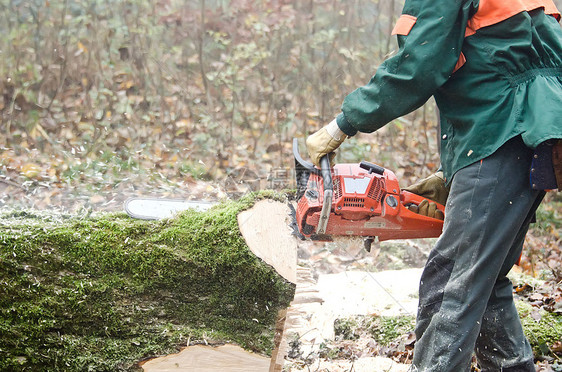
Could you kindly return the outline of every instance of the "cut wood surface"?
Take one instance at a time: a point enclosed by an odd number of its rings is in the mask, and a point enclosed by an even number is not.
[[[250,371],[259,372],[265,372],[269,369],[270,362],[270,358],[247,352],[238,346],[230,345],[225,345],[217,347],[199,345],[195,345],[183,349],[180,353],[154,359],[144,363],[142,367],[145,372],[178,372],[182,371],[199,372],[246,372]]]
[[[238,221],[240,230],[247,244],[254,254],[276,269],[279,274],[292,283],[296,283],[297,247],[297,241],[293,235],[290,226],[290,208],[284,203],[271,200],[264,200],[255,204],[253,208],[243,212],[238,215]]]

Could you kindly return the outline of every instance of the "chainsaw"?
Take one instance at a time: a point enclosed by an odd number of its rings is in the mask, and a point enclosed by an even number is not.
[[[397,178],[393,172],[378,165],[365,161],[355,164],[337,164],[332,168],[328,156],[324,156],[320,161],[321,169],[301,157],[298,148],[298,140],[293,139],[293,153],[295,160],[295,172],[297,187],[297,205],[295,213],[297,227],[302,238],[324,241],[331,241],[334,236],[357,236],[364,237],[364,247],[369,252],[376,237],[380,241],[395,239],[405,239],[439,237],[443,228],[443,220],[422,215],[410,210],[410,207],[419,205],[425,198],[404,190],[400,189]],[[436,202],[437,208],[444,213],[444,206]]]

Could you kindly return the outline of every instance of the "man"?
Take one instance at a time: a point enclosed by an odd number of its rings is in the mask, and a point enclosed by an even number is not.
[[[483,371],[535,372],[532,351],[522,329],[512,296],[512,284],[505,276],[519,257],[529,224],[547,188],[561,188],[562,126],[562,32],[559,24],[560,14],[551,0],[407,0],[393,33],[398,34],[399,52],[381,65],[369,83],[348,95],[342,104],[342,112],[335,120],[307,139],[307,147],[313,162],[338,148],[346,137],[360,132],[373,132],[392,120],[421,106],[429,97],[434,96],[441,115],[441,152],[442,176],[435,175],[417,184],[412,190],[446,204],[444,230],[428,259],[421,280],[412,371],[468,372],[473,351]]]

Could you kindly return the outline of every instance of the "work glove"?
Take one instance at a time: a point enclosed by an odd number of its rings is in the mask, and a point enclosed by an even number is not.
[[[446,186],[442,170],[422,180],[419,181],[413,185],[403,189],[425,198],[418,206],[414,205],[407,206],[409,207],[407,208],[416,213],[427,216],[440,219],[445,219],[443,214],[432,201],[445,205],[449,192],[449,188]]]
[[[406,207],[413,212],[422,215],[434,218],[441,220],[444,220],[444,214],[441,210],[437,209],[437,206],[435,202],[428,201],[428,199],[424,199],[419,205],[411,204]]]
[[[312,161],[316,166],[320,167],[320,160],[324,155],[330,154],[330,163],[335,156],[334,152],[344,141],[347,136],[341,130],[334,119],[333,121],[307,138],[306,142],[308,153]]]
[[[445,205],[448,197],[449,192],[449,188],[446,186],[443,173],[442,171],[439,171],[426,178],[419,181],[413,185],[409,186],[403,189],[405,190],[444,205]]]

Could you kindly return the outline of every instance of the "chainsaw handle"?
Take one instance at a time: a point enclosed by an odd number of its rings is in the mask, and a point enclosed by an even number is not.
[[[324,191],[331,190],[333,190],[333,187],[331,171],[331,166],[330,162],[329,155],[325,155],[320,159],[320,163],[321,167],[320,174],[323,179],[323,186]]]
[[[300,154],[298,148],[298,142],[297,138],[293,138],[293,154],[297,163],[304,167],[308,171],[322,177],[324,184],[324,191],[329,190],[333,190],[333,187],[331,173],[331,167],[329,155],[324,155],[320,160],[320,169],[318,168],[312,163],[303,159]]]
[[[419,205],[424,199],[428,200],[428,201],[436,204],[438,210],[443,211],[441,212],[445,213],[445,206],[428,198],[418,195],[406,190],[401,190],[401,203],[404,205],[412,204]]]
[[[326,231],[332,207],[333,191],[333,186],[331,172],[330,158],[328,154],[323,156],[320,160],[321,170],[321,175],[323,179],[323,194],[322,207],[320,215],[319,222],[317,228],[317,234],[321,235],[326,234]]]

